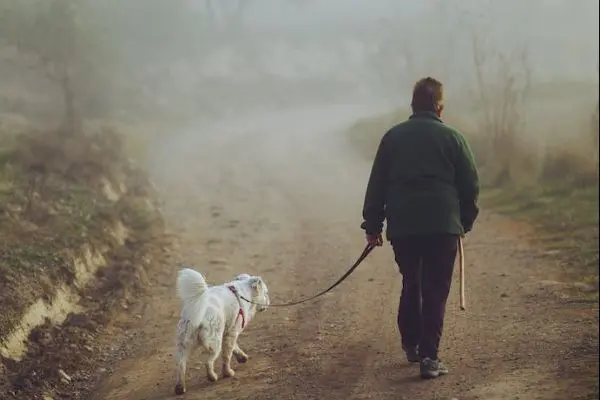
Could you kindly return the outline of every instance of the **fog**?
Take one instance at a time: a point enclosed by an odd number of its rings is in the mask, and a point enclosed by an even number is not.
[[[593,0],[420,1],[414,0],[245,0],[199,1],[85,0],[70,2],[76,6],[70,15],[41,10],[66,3],[62,0],[25,0],[17,2],[1,0],[0,17],[2,96],[0,111],[4,114],[25,114],[27,119],[62,117],[61,84],[48,77],[48,69],[68,71],[77,109],[82,118],[109,121],[153,120],[188,126],[210,120],[215,121],[255,110],[274,113],[296,107],[348,104],[369,104],[382,111],[406,106],[413,81],[428,74],[438,77],[446,84],[450,110],[478,102],[473,46],[475,39],[483,50],[485,86],[502,85],[499,71],[518,79],[527,70],[528,84],[562,87],[554,98],[545,97],[550,106],[565,110],[590,106],[586,113],[592,112],[597,99],[598,63],[598,2]],[[498,66],[501,60],[508,60],[502,72]]]

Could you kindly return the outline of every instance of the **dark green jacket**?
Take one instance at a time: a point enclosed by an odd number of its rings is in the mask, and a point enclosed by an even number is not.
[[[387,238],[392,241],[395,237],[419,234],[446,233],[459,235],[471,230],[479,211],[477,204],[479,189],[478,176],[472,152],[466,140],[460,132],[444,124],[433,112],[414,113],[408,120],[393,127],[383,136],[376,154],[366,192],[363,211],[364,220],[362,227],[368,235],[382,233],[384,219],[387,220]]]

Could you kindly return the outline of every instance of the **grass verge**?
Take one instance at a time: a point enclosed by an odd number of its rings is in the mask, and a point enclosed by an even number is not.
[[[393,125],[407,118],[410,114],[405,110],[399,110],[397,111],[375,116],[360,120],[350,127],[347,131],[347,138],[350,143],[351,147],[355,149],[361,156],[372,161],[374,157],[381,138]]]
[[[484,207],[492,209],[516,219],[529,221],[537,227],[535,241],[541,244],[549,253],[553,253],[560,259],[566,278],[579,284],[577,286],[589,300],[598,300],[598,288],[599,206],[598,184],[592,185],[581,185],[573,182],[565,181],[517,189],[509,187],[505,188],[489,188],[482,191],[481,201]]]
[[[122,137],[109,129],[67,138],[58,131],[12,135],[0,132],[0,310],[0,338],[5,338],[17,328],[22,316],[31,305],[40,300],[50,304],[56,297],[58,287],[69,286],[81,299],[62,324],[57,325],[49,320],[33,329],[27,339],[27,351],[18,362],[14,357],[0,357],[0,398],[40,398],[42,393],[65,394],[73,390],[73,383],[60,373],[66,370],[74,381],[79,371],[91,368],[102,354],[98,350],[97,337],[110,322],[113,314],[121,311],[130,299],[134,300],[144,287],[146,270],[169,247],[161,214],[152,203],[152,186],[143,172],[135,167],[126,157]],[[85,260],[84,248],[101,255],[106,262],[83,284],[79,285],[82,268],[75,260]]]

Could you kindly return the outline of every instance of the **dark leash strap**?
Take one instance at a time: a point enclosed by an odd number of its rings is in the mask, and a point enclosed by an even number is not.
[[[375,247],[375,246],[368,243],[362,253],[353,265],[349,268],[345,274],[329,287],[313,296],[300,300],[286,303],[272,304],[267,305],[271,307],[284,307],[296,305],[307,302],[328,293],[350,276],[355,269],[359,266]],[[268,306],[264,304],[256,303],[242,296],[240,296],[241,299],[249,303],[256,305],[261,305]]]

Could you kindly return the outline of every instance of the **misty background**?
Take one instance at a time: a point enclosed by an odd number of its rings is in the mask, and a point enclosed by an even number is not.
[[[116,121],[159,120],[169,124],[216,119],[257,109],[270,110],[316,104],[359,103],[381,104],[382,111],[408,106],[412,84],[419,78],[431,74],[446,83],[448,113],[459,109],[466,120],[480,102],[477,92],[483,86],[500,88],[509,78],[538,91],[522,106],[528,108],[528,118],[543,120],[558,115],[587,122],[597,103],[598,67],[598,2],[593,0],[420,1],[414,0],[287,0],[185,0],[170,2],[159,0],[86,0],[70,2],[63,0],[1,0],[0,5],[0,107],[5,123],[17,114],[46,121],[63,117],[65,97],[72,96],[75,112],[80,118]],[[65,80],[55,75],[68,70],[70,95],[65,95]],[[537,128],[542,132],[557,124],[553,122]],[[477,61],[484,80],[477,81]],[[563,133],[544,132],[544,136],[559,136]]]

